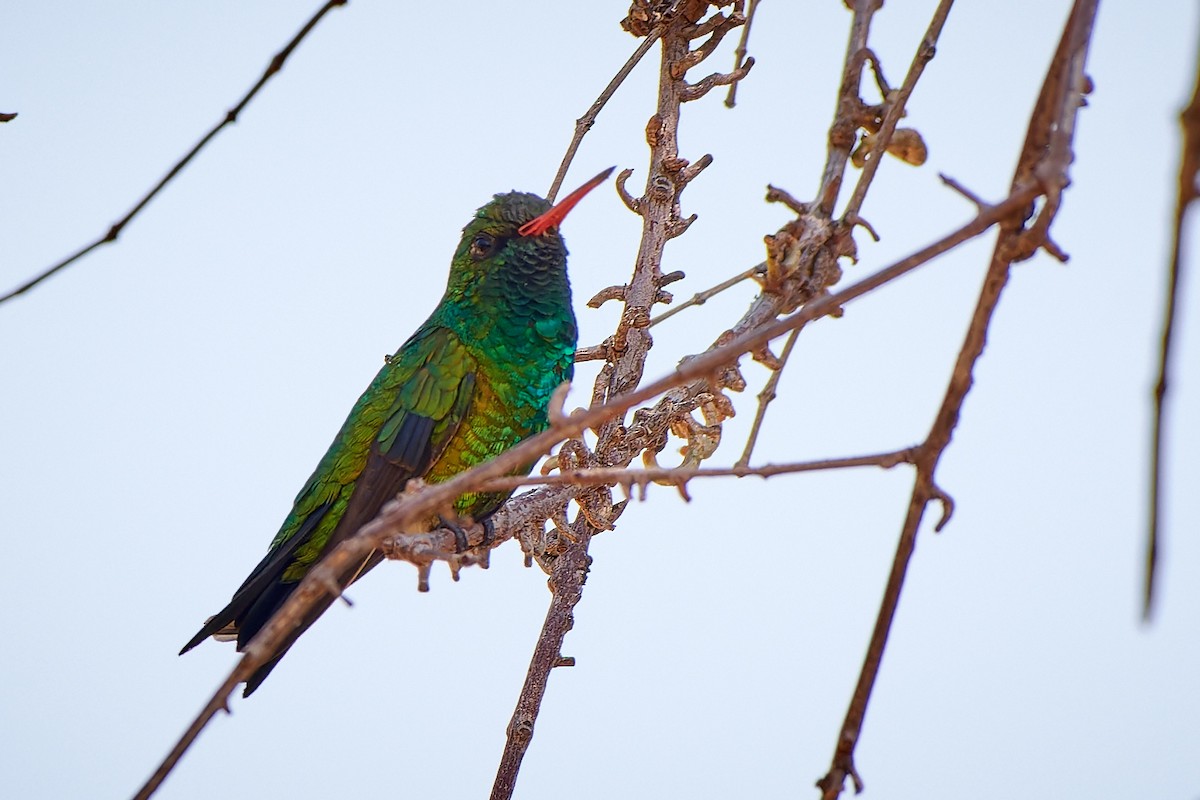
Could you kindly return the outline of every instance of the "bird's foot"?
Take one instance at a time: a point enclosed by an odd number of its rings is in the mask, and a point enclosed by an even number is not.
[[[458,523],[456,519],[449,519],[440,514],[439,518],[442,526],[452,531],[455,537],[456,553],[461,554],[470,548],[469,538],[466,532]]]

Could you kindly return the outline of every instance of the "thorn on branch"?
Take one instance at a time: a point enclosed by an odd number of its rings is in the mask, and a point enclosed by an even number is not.
[[[677,182],[679,185],[684,186],[694,180],[697,175],[713,163],[713,158],[711,154],[706,154],[693,164],[684,166],[680,171],[678,175]]]
[[[633,173],[633,169],[624,169],[618,175],[616,179],[615,184],[618,194],[624,204],[634,213],[639,215],[643,215],[642,200],[633,198],[626,189],[625,184],[627,180]]]
[[[697,214],[693,214],[686,218],[672,221],[668,226],[666,232],[667,239],[673,239],[683,234],[698,218]]]
[[[596,293],[592,298],[587,301],[587,306],[591,308],[598,309],[610,300],[617,300],[623,302],[626,300],[628,288],[626,284],[609,286]]]
[[[574,359],[575,363],[581,363],[596,360],[608,360],[611,352],[611,339],[606,339],[603,344],[581,348],[577,348]]]
[[[799,215],[803,215],[808,213],[810,209],[810,205],[799,201],[785,190],[768,183],[765,200],[769,203],[782,203]]]
[[[713,87],[731,85],[744,78],[754,65],[755,61],[753,57],[748,57],[743,65],[728,73],[713,73],[696,83],[684,86],[680,93],[680,102],[689,102],[699,99],[707,94]]]
[[[876,85],[880,92],[880,96],[886,100],[891,94],[891,88],[883,73],[882,65],[876,53],[870,47],[864,47],[859,53],[859,57],[869,63],[876,81]]]
[[[1042,244],[1043,249],[1050,255],[1062,263],[1068,263],[1070,256],[1064,251],[1047,235]]]
[[[697,39],[710,33],[729,20],[722,14],[718,13],[698,23],[687,35],[689,39]]]
[[[658,284],[660,288],[683,279],[687,276],[685,274],[682,270],[677,270],[664,274],[659,277]]]
[[[688,70],[697,65],[710,56],[723,39],[726,33],[734,28],[744,24],[745,18],[736,8],[727,18],[719,13],[694,28],[689,38],[696,39],[712,30],[708,39],[692,50],[680,61],[671,66],[671,76],[677,80],[682,79]]]
[[[859,226],[865,229],[875,242],[879,242],[881,240],[879,235],[872,225],[857,213],[852,213],[847,215],[844,221],[852,226]]]
[[[930,486],[930,497],[939,501],[942,506],[943,512],[939,521],[934,528],[934,533],[940,533],[950,520],[952,516],[955,506],[953,498],[938,486],[931,481]]]

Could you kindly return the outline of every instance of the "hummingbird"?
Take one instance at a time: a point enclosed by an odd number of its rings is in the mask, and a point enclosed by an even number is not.
[[[241,652],[281,606],[320,558],[364,525],[415,476],[436,484],[487,460],[548,427],[549,402],[554,389],[572,377],[577,331],[566,267],[567,249],[557,228],[571,209],[613,172],[609,168],[554,205],[534,194],[517,192],[495,195],[466,225],[452,259],[445,294],[426,321],[386,362],[354,406],[309,480],[302,487],[267,552],[223,609],[209,619],[179,653],[187,652],[208,638],[235,642]],[[452,504],[456,515],[484,521],[512,492],[466,492]],[[247,679],[243,696],[254,692],[294,642],[334,600],[329,598],[306,616],[270,660]],[[339,586],[347,586],[383,560],[377,551],[340,578]],[[464,546],[466,542],[452,520],[428,519],[428,530],[447,522]],[[528,475],[534,461],[514,470],[513,475]]]

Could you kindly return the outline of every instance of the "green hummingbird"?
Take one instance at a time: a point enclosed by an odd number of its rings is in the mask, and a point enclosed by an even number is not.
[[[491,458],[548,427],[548,403],[555,388],[572,377],[577,331],[566,268],[567,251],[557,228],[571,209],[613,171],[608,169],[553,206],[537,195],[515,192],[497,195],[467,223],[452,260],[446,291],[431,315],[385,364],[354,406],[317,468],[300,491],[268,551],[222,610],[209,619],[180,652],[187,652],[208,637],[236,641],[241,652],[322,556],[365,524],[414,477],[439,483]],[[511,492],[484,492],[463,494],[452,504],[456,514],[482,520],[495,511]],[[304,618],[273,658],[248,678],[243,694],[249,697],[297,639],[332,602],[331,598]],[[339,581],[345,587],[383,560],[377,551]],[[533,462],[521,466],[512,474],[528,475]],[[436,517],[428,521],[430,530],[440,522]]]

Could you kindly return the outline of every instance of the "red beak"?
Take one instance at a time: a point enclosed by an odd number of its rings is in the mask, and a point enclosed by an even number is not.
[[[561,200],[550,209],[517,229],[520,236],[539,236],[552,228],[557,227],[577,203],[594,188],[606,180],[616,167],[611,167],[593,178]]]

